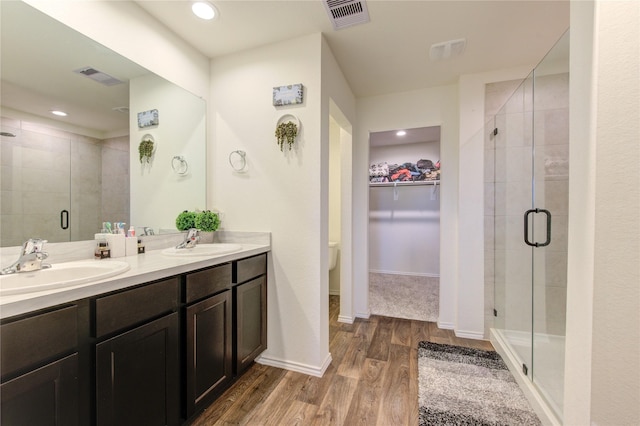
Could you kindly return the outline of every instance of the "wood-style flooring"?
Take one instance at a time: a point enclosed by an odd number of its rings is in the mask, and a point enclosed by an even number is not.
[[[352,324],[337,323],[339,308],[339,296],[330,296],[330,348],[332,362],[322,378],[315,377],[263,365],[255,364],[193,422],[191,426],[218,425],[377,425],[385,426],[406,425],[418,425],[418,386],[417,347],[419,340],[492,350],[490,342],[457,338],[452,331],[438,329],[436,323],[377,316],[372,316],[368,319],[358,319]]]

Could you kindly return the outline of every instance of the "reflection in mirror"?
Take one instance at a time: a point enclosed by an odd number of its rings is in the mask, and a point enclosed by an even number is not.
[[[1,189],[0,246],[17,246],[30,237],[40,237],[52,242],[91,240],[104,221],[133,223],[139,232],[146,226],[156,231],[174,229],[174,219],[181,210],[205,208],[205,110],[204,101],[20,1],[0,2],[1,58]],[[151,134],[158,141],[151,165],[143,169],[138,158],[138,145],[145,134]],[[137,113],[159,109],[160,123],[150,127],[138,128]],[[189,160],[189,174],[177,176],[172,170],[171,160],[177,154]],[[67,111],[67,117],[56,117],[49,112],[54,109]]]

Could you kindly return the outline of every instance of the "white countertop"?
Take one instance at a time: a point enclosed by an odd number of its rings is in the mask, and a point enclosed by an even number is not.
[[[0,298],[0,318],[5,318],[82,299],[144,283],[169,277],[255,255],[268,252],[271,244],[259,244],[241,243],[243,249],[236,252],[214,256],[179,257],[163,255],[161,249],[149,251],[143,254],[112,259],[94,260],[98,262],[121,261],[129,264],[129,270],[113,277],[80,285],[44,291],[4,296]]]

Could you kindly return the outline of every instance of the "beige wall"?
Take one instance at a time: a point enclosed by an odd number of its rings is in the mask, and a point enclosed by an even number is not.
[[[640,66],[640,3],[633,1],[572,2],[571,15],[571,106],[570,131],[571,147],[567,327],[565,398],[565,424],[628,425],[640,423],[640,354],[640,225],[638,213],[640,209],[639,129],[640,117],[640,91],[638,73]]]
[[[157,233],[164,229],[175,230],[175,221],[178,214],[185,210],[206,210],[206,176],[207,172],[206,151],[206,104],[202,99],[156,75],[151,74],[130,80],[130,132],[131,208],[131,222],[141,234],[141,227],[153,227]],[[147,134],[153,136],[156,147],[150,164],[141,164],[138,150],[139,144]],[[157,109],[159,113],[159,125],[139,129],[137,122],[137,113]],[[178,168],[180,163],[172,161],[175,156],[182,156],[189,166],[184,176],[176,173],[173,167]]]
[[[328,349],[328,269],[329,206],[329,98],[341,100],[331,95],[331,88],[341,84],[324,80],[328,76],[320,73],[324,44],[319,33],[212,60],[212,78],[210,112],[213,118],[214,141],[213,185],[214,205],[222,211],[227,229],[249,231],[271,231],[272,247],[269,264],[269,297],[268,324],[269,348],[260,358],[260,362],[317,375],[322,374],[331,358]],[[273,135],[278,119],[285,114],[294,114],[302,123],[293,150],[280,150]],[[296,106],[273,107],[271,96],[272,87],[301,82],[304,86],[304,103]],[[248,171],[241,174],[234,172],[228,164],[228,153],[238,149],[247,152]],[[350,113],[348,105],[340,104],[340,108],[346,114]],[[327,74],[335,76],[340,70],[330,69]]]
[[[593,425],[622,424],[640,424],[640,314],[640,177],[638,163],[640,159],[640,24],[640,3],[598,1],[596,5],[596,21],[599,26],[597,41],[597,69],[596,168],[595,197],[593,338],[592,391],[591,421]]]
[[[338,243],[338,251],[340,250],[341,234],[341,146],[340,125],[332,118],[330,118],[330,138],[329,161],[329,241]],[[340,294],[340,261],[338,252],[338,258],[335,268],[329,272],[329,293],[336,295]]]

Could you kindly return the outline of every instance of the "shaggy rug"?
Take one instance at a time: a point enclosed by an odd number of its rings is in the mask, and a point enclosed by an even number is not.
[[[542,425],[499,355],[495,352],[427,342],[420,342],[418,348],[419,390],[419,425],[484,425],[488,426],[509,425]]]

